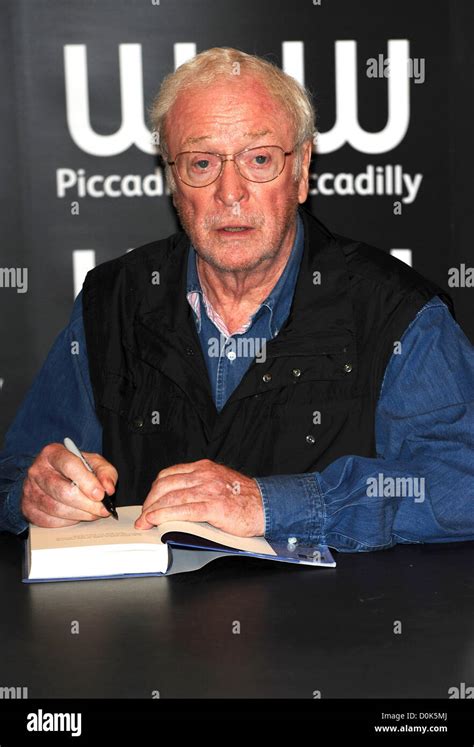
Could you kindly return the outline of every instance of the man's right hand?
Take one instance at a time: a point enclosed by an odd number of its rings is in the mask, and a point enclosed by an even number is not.
[[[118,478],[118,473],[114,466],[99,454],[83,452],[86,459],[95,471],[97,476],[90,472],[83,464],[80,459],[59,443],[52,443],[44,447],[29,468],[24,482],[20,506],[21,511],[27,520],[40,527],[63,527],[75,524],[81,521],[90,521],[111,516],[102,503],[105,493],[112,495]],[[77,484],[73,486],[71,479]]]

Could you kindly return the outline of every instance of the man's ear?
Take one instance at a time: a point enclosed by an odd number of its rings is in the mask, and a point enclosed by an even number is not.
[[[298,187],[298,199],[299,203],[304,203],[307,198],[309,189],[309,171],[312,154],[312,139],[302,145],[302,157],[301,172]]]

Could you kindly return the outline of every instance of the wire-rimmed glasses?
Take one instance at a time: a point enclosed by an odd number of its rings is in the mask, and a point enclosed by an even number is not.
[[[207,187],[219,178],[223,170],[225,161],[234,161],[239,174],[246,179],[253,182],[264,183],[276,179],[282,172],[286,163],[286,157],[292,154],[294,149],[286,153],[282,147],[275,145],[265,145],[242,150],[235,154],[219,154],[214,152],[196,151],[186,151],[178,153],[173,161],[167,161],[169,166],[174,166],[178,178],[184,183],[192,187]]]

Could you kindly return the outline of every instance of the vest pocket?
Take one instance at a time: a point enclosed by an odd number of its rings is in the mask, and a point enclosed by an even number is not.
[[[271,427],[273,450],[273,470],[275,474],[287,474],[320,470],[343,454],[358,453],[358,449],[364,450],[367,433],[364,413],[368,408],[363,397],[356,397],[337,401],[315,396],[313,400],[307,403],[297,403],[290,400],[283,404],[274,404],[271,409]]]
[[[171,426],[173,413],[177,402],[177,397],[173,384],[163,377],[147,386],[137,388],[131,380],[124,376],[108,372],[105,379],[105,383],[99,405],[114,412],[119,418],[124,420],[128,429],[133,433],[142,434],[159,434],[169,430]]]

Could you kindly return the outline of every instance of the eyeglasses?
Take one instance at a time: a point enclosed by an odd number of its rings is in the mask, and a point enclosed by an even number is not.
[[[179,179],[189,186],[198,188],[208,186],[219,178],[223,170],[225,161],[234,161],[239,174],[249,181],[261,183],[272,181],[282,173],[286,163],[286,156],[291,155],[294,151],[285,152],[280,146],[268,145],[243,150],[233,155],[219,154],[211,152],[191,151],[181,152],[177,154],[174,161],[167,161],[169,166],[174,166]]]

